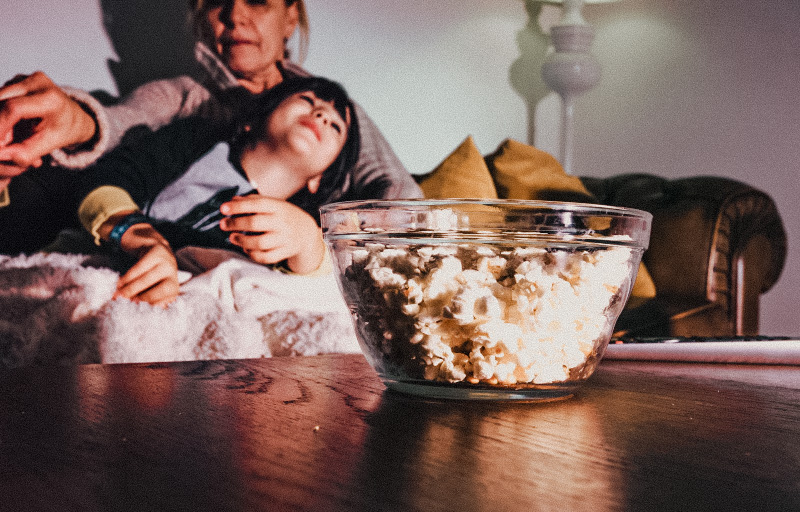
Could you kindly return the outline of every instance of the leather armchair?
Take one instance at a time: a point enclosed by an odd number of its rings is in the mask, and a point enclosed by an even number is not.
[[[786,257],[786,234],[774,201],[765,193],[749,185],[729,178],[706,176],[672,179],[645,174],[627,174],[603,178],[582,177],[581,181],[596,196],[598,203],[636,208],[648,211],[654,215],[650,245],[643,258],[656,286],[656,297],[639,306],[624,310],[616,326],[616,334],[701,336],[758,335],[759,297],[771,288],[780,276]]]

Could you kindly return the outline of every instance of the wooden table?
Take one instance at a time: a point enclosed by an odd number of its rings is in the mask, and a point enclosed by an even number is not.
[[[474,511],[593,510],[800,510],[800,367],[644,363],[606,361],[576,396],[565,401],[539,404],[519,403],[425,402],[388,392],[360,355],[139,365],[97,365],[17,369],[0,377],[0,511],[188,510]]]

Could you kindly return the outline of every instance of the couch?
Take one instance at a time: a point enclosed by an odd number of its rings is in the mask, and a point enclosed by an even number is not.
[[[642,258],[658,291],[656,296],[638,307],[627,309],[621,316],[616,327],[617,334],[703,336],[756,335],[759,331],[759,297],[771,288],[779,278],[786,258],[786,234],[774,201],[765,193],[749,185],[726,177],[704,176],[670,179],[648,174],[626,174],[602,178],[581,177],[581,181],[600,203],[642,209],[653,214],[650,246]]]
[[[430,173],[415,176],[427,198],[498,198],[589,202],[642,209],[653,214],[650,246],[646,252],[631,297],[616,325],[616,336],[711,336],[758,335],[759,297],[771,288],[780,276],[786,257],[786,234],[774,201],[765,193],[747,184],[724,177],[706,176],[672,179],[646,174],[624,174],[604,178],[568,176],[554,157],[536,148],[510,139],[505,141],[491,154],[481,155],[471,137],[467,138]]]

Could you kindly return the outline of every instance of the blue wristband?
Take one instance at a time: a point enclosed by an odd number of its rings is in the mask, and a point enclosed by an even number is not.
[[[108,240],[110,243],[118,247],[120,246],[122,237],[127,230],[134,225],[141,223],[149,223],[148,217],[138,211],[124,216],[112,229],[109,235]]]

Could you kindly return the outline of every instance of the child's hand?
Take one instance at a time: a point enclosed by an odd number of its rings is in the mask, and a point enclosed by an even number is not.
[[[154,305],[165,306],[173,301],[178,296],[179,287],[176,258],[165,239],[151,226],[147,224],[137,224],[125,232],[121,240],[121,248],[127,252],[138,256],[138,261],[119,280],[115,297],[123,297],[136,301],[145,301]]]
[[[219,224],[222,230],[233,232],[230,236],[231,242],[240,247],[254,261],[264,264],[273,264],[286,260],[290,270],[299,274],[305,274],[316,270],[323,261],[325,249],[320,228],[312,217],[300,208],[285,201],[258,195],[250,195],[242,197],[236,197],[220,206],[221,213],[227,217]]]

